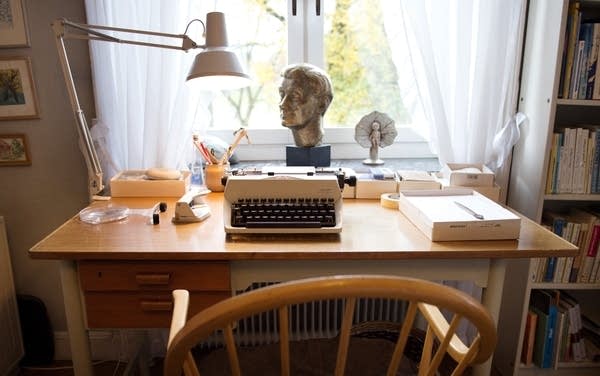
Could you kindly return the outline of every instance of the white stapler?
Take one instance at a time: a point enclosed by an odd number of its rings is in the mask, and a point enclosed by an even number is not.
[[[176,204],[174,217],[172,218],[172,222],[177,223],[182,223],[199,222],[204,220],[210,216],[211,214],[209,206],[205,203],[202,197],[212,191],[205,189],[192,189],[179,199]]]

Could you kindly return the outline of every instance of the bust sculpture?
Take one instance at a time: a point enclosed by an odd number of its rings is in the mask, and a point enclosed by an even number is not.
[[[289,128],[292,132],[295,144],[299,147],[313,147],[321,144],[323,136],[323,117],[333,98],[332,86],[329,76],[323,71],[317,67],[309,64],[298,64],[286,67],[281,75],[283,79],[279,88],[280,98],[279,106],[282,125]]]

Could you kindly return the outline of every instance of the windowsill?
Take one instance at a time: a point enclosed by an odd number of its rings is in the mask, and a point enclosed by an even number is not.
[[[385,164],[377,166],[371,166],[363,164],[362,160],[352,159],[337,159],[331,161],[331,168],[345,167],[353,169],[355,172],[359,173],[368,172],[370,168],[377,167],[383,167],[391,169],[392,171],[401,170],[413,170],[436,171],[440,171],[440,165],[437,158],[390,158],[385,160],[384,158]],[[285,160],[279,160],[275,161],[242,161],[231,165],[232,168],[245,169],[259,169],[265,166],[285,166],[286,164]]]

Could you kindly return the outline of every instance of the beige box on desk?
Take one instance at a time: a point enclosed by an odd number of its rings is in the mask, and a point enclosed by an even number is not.
[[[418,228],[429,238],[433,241],[487,240],[518,239],[520,232],[520,217],[493,201],[470,189],[450,189],[446,190],[412,191],[400,192],[399,197],[399,210]]]
[[[398,186],[397,179],[379,179],[367,178],[368,174],[358,174],[355,190],[355,195],[356,199],[379,199],[383,193],[392,193],[397,192]]]
[[[470,187],[475,186],[493,186],[495,175],[488,167],[483,164],[450,163],[449,163],[443,166],[440,172],[441,177],[448,179],[451,186],[466,186]]]
[[[190,186],[190,177],[191,175],[189,171],[182,171],[180,179],[174,180],[155,180],[146,178],[146,170],[126,170],[120,172],[110,180],[111,194],[112,197],[179,197],[183,196]]]
[[[501,187],[495,183],[491,186],[477,186],[467,187],[481,194],[494,201],[499,202],[500,200]],[[449,180],[444,178],[439,178],[435,179],[441,184],[441,190],[451,189],[462,188],[460,187],[450,185]]]

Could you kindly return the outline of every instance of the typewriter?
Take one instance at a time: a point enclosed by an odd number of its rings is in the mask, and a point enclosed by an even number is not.
[[[347,177],[342,169],[337,170],[309,167],[271,167],[260,170],[239,170],[224,178],[224,225],[226,233],[339,233],[342,229],[342,190],[345,184],[353,186],[356,182],[355,176]]]

